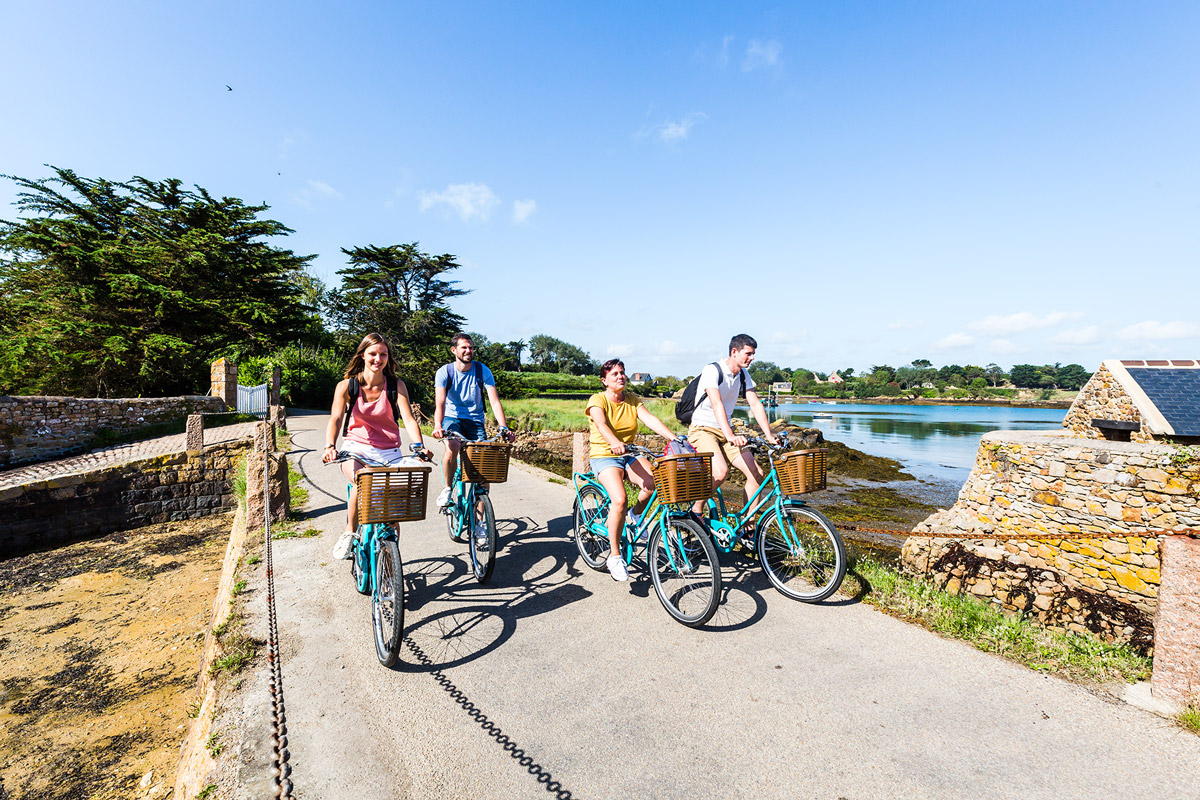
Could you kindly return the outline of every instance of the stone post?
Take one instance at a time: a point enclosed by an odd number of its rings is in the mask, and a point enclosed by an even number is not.
[[[246,491],[247,509],[246,525],[248,531],[254,532],[262,529],[265,523],[264,512],[264,481],[269,484],[269,500],[272,523],[284,521],[289,511],[290,501],[286,455],[282,453],[274,453],[275,433],[273,424],[263,422],[256,425],[252,448],[247,454],[247,487]],[[269,465],[264,462],[264,454],[269,460]]]
[[[286,407],[279,405],[270,405],[269,410],[268,421],[279,428],[287,430],[286,417]]]
[[[227,407],[231,409],[237,409],[237,366],[235,362],[222,358],[212,363],[211,370],[211,392],[212,396],[221,398]]]
[[[1182,705],[1200,701],[1200,539],[1182,536],[1167,536],[1162,538],[1160,547],[1161,575],[1154,629],[1154,657],[1151,688],[1153,696]]]
[[[203,422],[203,417],[198,414],[194,414],[187,417],[186,428],[186,449],[189,454],[202,452],[204,445]]]
[[[584,473],[590,471],[590,465],[589,448],[587,440],[587,435],[581,432],[575,432],[572,437],[572,471],[578,473]]]
[[[277,406],[281,404],[281,367],[277,365],[272,368],[270,383],[270,397],[269,404],[273,406]]]

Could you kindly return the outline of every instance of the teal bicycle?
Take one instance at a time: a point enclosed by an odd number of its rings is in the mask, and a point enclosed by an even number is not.
[[[678,622],[691,627],[703,625],[713,616],[720,602],[721,574],[717,551],[705,527],[690,511],[689,505],[711,494],[711,454],[691,454],[662,457],[638,445],[626,445],[626,453],[648,456],[654,466],[655,490],[637,526],[623,524],[621,536],[621,554],[627,566],[632,563],[635,549],[644,545],[646,563],[655,592],[666,611]],[[576,493],[573,536],[582,560],[595,571],[604,570],[610,549],[607,521],[611,497],[592,472],[573,474]]]
[[[449,503],[442,511],[446,518],[448,533],[452,540],[461,543],[467,540],[472,574],[481,585],[489,580],[493,572],[498,538],[494,510],[490,499],[489,485],[506,482],[510,449],[508,443],[502,440],[508,429],[502,428],[499,436],[491,439],[472,441],[453,431],[447,431],[445,437],[461,442]]]
[[[825,487],[825,450],[806,450],[778,455],[787,448],[787,434],[780,434],[776,446],[759,437],[747,437],[747,443],[753,452],[766,454],[770,468],[758,490],[740,511],[729,511],[719,489],[707,503],[707,526],[718,547],[728,554],[736,545],[757,556],[757,560],[772,585],[786,597],[805,602],[817,602],[830,596],[840,587],[847,569],[846,550],[841,536],[831,521],[795,495]]]
[[[369,466],[355,474],[358,508],[358,526],[351,552],[350,569],[357,591],[371,596],[373,634],[378,660],[388,668],[397,662],[402,640],[404,610],[403,593],[403,567],[398,545],[397,523],[424,519],[430,466],[389,466],[357,454],[338,452],[337,457],[328,464],[354,459]],[[420,452],[424,445],[412,444],[413,452]]]

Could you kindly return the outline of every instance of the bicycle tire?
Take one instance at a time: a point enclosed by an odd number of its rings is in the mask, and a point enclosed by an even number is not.
[[[647,563],[656,594],[667,612],[677,621],[689,627],[697,627],[706,623],[714,614],[720,602],[721,580],[720,565],[715,546],[703,526],[690,518],[672,517],[667,522],[668,535],[665,542],[661,524],[652,532],[647,547]]]
[[[772,585],[787,597],[804,602],[817,602],[831,596],[840,586],[847,570],[847,554],[842,538],[831,521],[818,511],[795,501],[783,501],[783,507],[795,541],[790,543],[779,521],[778,509],[772,509],[764,516],[757,530],[757,550],[759,563]]]
[[[607,533],[602,537],[595,532],[594,527],[598,521],[602,524],[607,520],[609,501],[608,495],[595,486],[589,484],[582,487],[578,492],[573,513],[574,525],[572,535],[582,559],[587,566],[597,571],[606,569],[606,562],[610,549]]]
[[[494,513],[489,496],[476,496],[474,501],[482,506],[483,516],[483,522],[487,544],[487,549],[481,552],[478,547],[478,538],[475,534],[475,523],[473,514],[471,528],[466,535],[468,540],[469,556],[473,573],[478,583],[482,584],[488,582],[494,569],[497,539]]]
[[[378,539],[376,555],[376,580],[372,598],[372,622],[377,655],[381,664],[389,668],[397,662],[403,635],[403,569],[397,542],[393,537]]]
[[[461,544],[465,543],[465,539],[462,535],[463,523],[463,516],[460,512],[460,506],[458,502],[458,496],[457,492],[452,490],[451,494],[450,503],[442,512],[445,517],[447,524],[447,531],[450,539],[455,542]]]
[[[350,568],[352,578],[358,592],[365,595],[371,593],[370,576],[367,561],[369,556],[361,545],[356,543],[351,549]],[[362,542],[366,532],[366,526],[360,526],[358,530],[358,542]]]

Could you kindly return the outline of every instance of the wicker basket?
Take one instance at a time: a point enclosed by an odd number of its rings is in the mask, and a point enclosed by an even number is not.
[[[464,454],[463,466],[467,482],[506,483],[511,445],[505,442],[478,442],[464,444],[462,450]]]
[[[371,468],[360,470],[356,475],[358,490],[358,524],[370,524],[419,521],[425,519],[428,480],[431,469],[430,465],[417,467]]]
[[[776,468],[781,490],[784,495],[797,495],[826,488],[826,469],[827,449],[817,448],[786,453],[774,462]]]
[[[677,455],[665,456],[657,460],[653,470],[654,481],[659,501],[666,503],[692,503],[709,498],[713,493],[711,473],[712,453],[687,453]]]

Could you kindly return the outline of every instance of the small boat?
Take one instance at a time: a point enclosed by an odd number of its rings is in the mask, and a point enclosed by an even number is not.
[[[832,419],[833,417],[832,413],[823,412],[813,413],[813,419]]]

